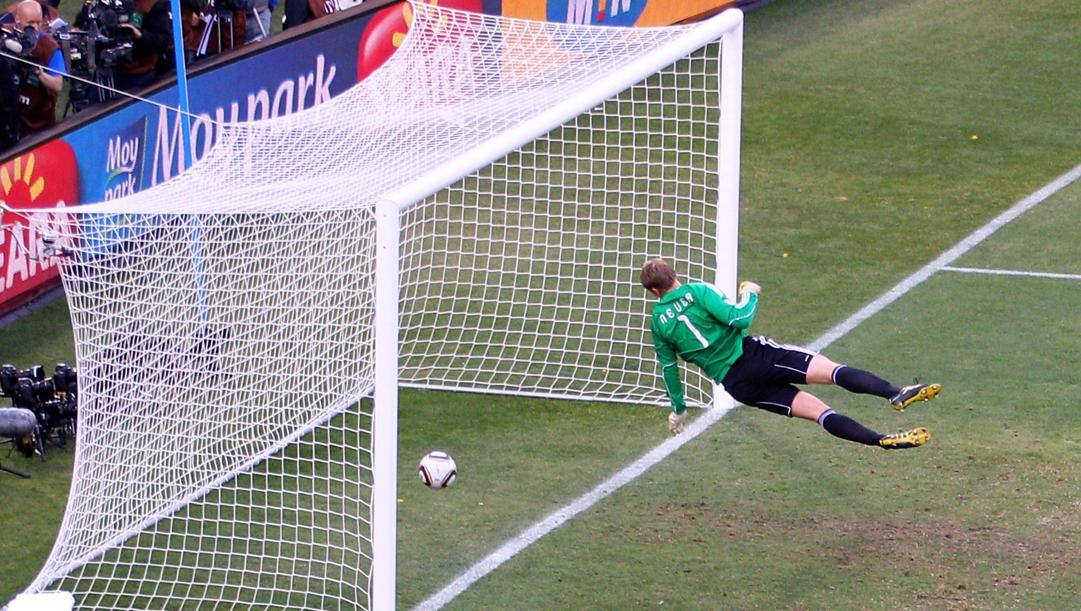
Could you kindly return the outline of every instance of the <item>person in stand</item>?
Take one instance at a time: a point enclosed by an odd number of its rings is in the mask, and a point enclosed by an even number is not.
[[[19,90],[20,82],[15,70],[8,59],[0,56],[0,151],[15,146],[21,137],[21,125],[19,99]]]
[[[283,18],[283,29],[289,29],[310,21],[340,11],[336,0],[285,0],[285,6]]]
[[[131,58],[119,62],[116,68],[115,79],[117,88],[126,91],[132,91],[142,89],[154,83],[168,71],[169,61],[167,56],[172,50],[172,30],[170,0],[135,0],[135,9],[128,22],[119,25],[130,31],[132,38],[132,49]]]
[[[23,136],[49,128],[56,123],[56,103],[63,86],[64,60],[58,44],[47,32],[42,5],[35,0],[25,0],[15,5],[12,12],[14,29],[31,35],[35,43],[29,54],[35,66],[21,66],[18,72],[22,74],[19,90],[19,114]]]

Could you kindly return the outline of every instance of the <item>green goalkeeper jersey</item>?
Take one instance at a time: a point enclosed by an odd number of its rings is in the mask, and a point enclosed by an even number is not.
[[[745,294],[738,304],[732,303],[714,286],[702,283],[689,283],[665,294],[653,309],[651,330],[658,360],[662,368],[666,389],[674,411],[681,414],[685,409],[684,394],[676,356],[696,365],[710,378],[719,383],[733,364],[743,354],[742,341],[756,313],[758,296],[752,293]]]

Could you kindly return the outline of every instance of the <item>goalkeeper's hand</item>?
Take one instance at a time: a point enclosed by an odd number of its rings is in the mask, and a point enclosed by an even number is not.
[[[687,413],[686,411],[677,414],[677,413],[673,411],[668,414],[668,424],[670,432],[673,436],[678,435],[683,431]]]
[[[751,293],[757,295],[761,292],[761,287],[757,283],[750,281],[744,281],[739,284],[737,295],[737,299],[742,299],[743,293]]]

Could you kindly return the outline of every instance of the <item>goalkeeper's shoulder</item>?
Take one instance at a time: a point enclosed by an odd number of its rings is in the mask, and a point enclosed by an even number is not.
[[[723,301],[727,301],[728,297],[724,291],[715,284],[703,282],[694,282],[686,285],[696,298],[717,299]]]
[[[731,299],[729,295],[716,285],[708,283],[691,283],[687,285],[694,294],[699,298],[705,298],[709,299],[716,298],[733,305],[736,305],[741,302],[744,296],[759,295],[761,288],[758,284],[752,281],[746,280],[740,283],[736,293],[735,299]]]

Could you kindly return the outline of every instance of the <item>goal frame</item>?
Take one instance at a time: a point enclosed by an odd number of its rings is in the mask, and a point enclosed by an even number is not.
[[[373,556],[371,602],[373,609],[395,609],[396,576],[397,464],[397,419],[399,383],[400,243],[401,214],[431,195],[512,152],[708,44],[721,40],[720,109],[718,154],[717,261],[714,283],[732,295],[736,288],[742,84],[743,11],[729,9],[703,23],[701,27],[646,56],[632,62],[602,78],[569,99],[429,171],[384,197],[376,206],[376,235],[375,358],[373,433],[373,509],[372,532]],[[714,408],[731,402],[730,398],[715,384],[713,396]]]
[[[738,239],[739,176],[741,136],[743,12],[731,8],[707,20],[680,37],[594,81],[576,95],[433,168],[386,195],[375,204],[374,367],[372,430],[371,550],[372,564],[369,580],[370,607],[374,609],[394,609],[396,602],[398,404],[400,347],[402,215],[428,197],[504,157],[709,44],[720,41],[719,112],[717,155],[716,257],[715,284],[729,294],[735,294]],[[27,604],[70,609],[71,596],[57,596],[56,591],[28,595]],[[713,387],[712,406],[727,407],[733,402],[717,384]]]

